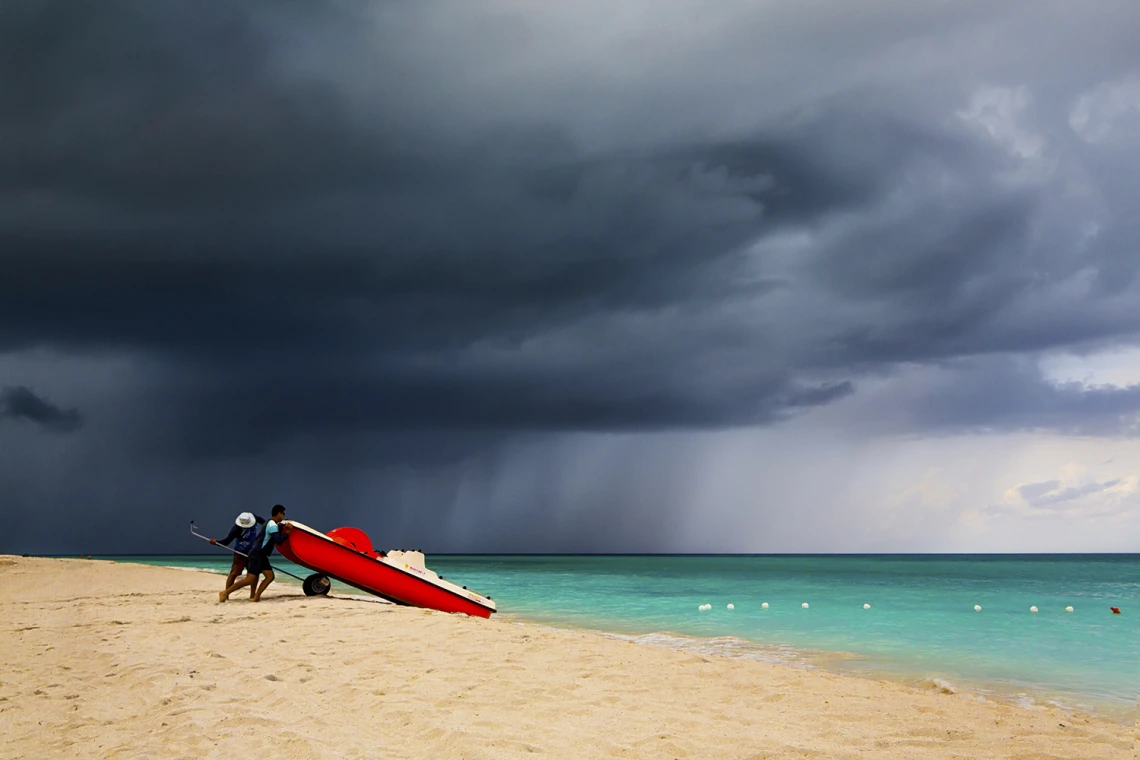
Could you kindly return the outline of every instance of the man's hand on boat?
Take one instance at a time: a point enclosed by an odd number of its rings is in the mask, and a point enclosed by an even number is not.
[[[287,535],[292,530],[293,526],[287,521],[281,521],[280,525],[283,526],[284,531]],[[209,543],[213,545],[218,545],[218,541],[214,538],[210,538]]]

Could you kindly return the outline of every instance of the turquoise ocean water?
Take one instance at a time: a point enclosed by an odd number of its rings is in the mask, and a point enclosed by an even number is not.
[[[496,599],[501,617],[552,626],[594,629],[646,643],[888,678],[1033,706],[1049,704],[1134,721],[1140,680],[1140,555],[998,555],[756,556],[752,555],[558,556],[428,556],[428,566],[444,576]],[[227,571],[229,556],[118,557],[114,559]],[[309,573],[275,556],[274,564],[303,576]],[[334,583],[334,593],[353,592]]]

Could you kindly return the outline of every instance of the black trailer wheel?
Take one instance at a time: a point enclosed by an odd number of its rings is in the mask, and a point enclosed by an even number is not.
[[[303,587],[304,593],[308,596],[323,595],[327,595],[331,587],[331,583],[327,576],[317,573],[307,577],[303,582]]]

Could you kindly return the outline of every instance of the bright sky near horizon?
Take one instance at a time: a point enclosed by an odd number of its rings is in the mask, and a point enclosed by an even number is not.
[[[0,79],[0,481],[1,551],[100,553],[188,552],[187,519],[221,535],[239,511],[281,504],[312,527],[360,526],[381,546],[441,552],[654,551],[1140,551],[1140,45],[1135,0],[967,2],[651,2],[534,4],[509,0],[204,4],[188,15],[173,2],[121,0],[87,4],[33,0],[0,8],[0,68],[20,75]]]

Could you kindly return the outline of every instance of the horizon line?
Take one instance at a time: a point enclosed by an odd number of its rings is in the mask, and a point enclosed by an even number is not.
[[[1136,551],[1070,552],[838,552],[423,552],[432,556],[455,557],[1006,557],[1015,556],[1022,557],[1135,556],[1140,557],[1140,550]],[[53,553],[49,554],[9,552],[0,551],[1,554],[31,558],[79,558],[154,557],[171,557],[184,556],[208,557],[215,556],[224,560],[225,555],[205,552],[127,553],[97,554]]]

